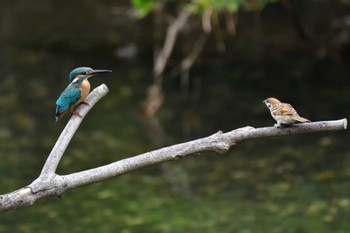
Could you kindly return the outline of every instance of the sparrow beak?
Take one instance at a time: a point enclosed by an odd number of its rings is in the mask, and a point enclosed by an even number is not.
[[[266,100],[263,100],[262,103],[266,104]]]

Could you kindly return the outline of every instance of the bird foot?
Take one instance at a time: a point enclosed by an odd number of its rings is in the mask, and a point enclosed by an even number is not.
[[[82,104],[90,106],[91,105],[87,102],[83,101],[79,104]]]
[[[291,127],[294,125],[292,124],[283,124],[277,123],[273,125],[275,126],[273,127],[280,128],[286,128]]]
[[[83,117],[78,113],[80,112],[72,112],[72,115],[75,115],[80,117],[81,118]]]

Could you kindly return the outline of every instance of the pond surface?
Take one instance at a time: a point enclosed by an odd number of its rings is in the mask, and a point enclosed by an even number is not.
[[[242,22],[236,37],[227,40],[227,51],[221,54],[212,45],[216,43],[214,38],[209,39],[208,47],[190,72],[190,83],[185,86],[179,77],[164,76],[165,101],[156,116],[161,128],[161,134],[140,114],[140,107],[145,98],[147,89],[152,82],[152,33],[148,29],[152,24],[150,18],[138,21],[112,14],[111,9],[125,9],[110,2],[75,1],[66,5],[56,1],[40,1],[33,6],[29,1],[1,1],[0,60],[1,81],[0,90],[0,185],[2,194],[27,185],[37,177],[50,151],[70,116],[55,125],[54,112],[56,98],[68,84],[68,74],[74,67],[87,66],[102,69],[111,69],[114,73],[91,78],[92,88],[105,83],[111,91],[87,115],[73,139],[58,168],[58,174],[66,174],[102,165],[158,148],[207,136],[220,130],[227,131],[246,126],[263,127],[275,124],[261,101],[272,95],[292,104],[302,116],[314,121],[340,119],[348,116],[350,103],[348,65],[348,58],[344,55],[343,66],[338,66],[326,59],[318,59],[310,52],[298,48],[298,39],[292,37],[283,43],[279,40],[294,33],[282,19],[275,27],[279,28],[274,40],[265,31],[270,27],[247,30],[253,17],[242,15]],[[0,232],[165,232],[261,233],[350,232],[350,165],[349,132],[341,131],[245,141],[223,155],[205,153],[173,162],[151,167],[113,179],[69,191],[60,198],[51,198],[39,201],[33,206],[3,214],[0,219]],[[119,53],[131,48],[136,54],[128,59],[121,58]],[[179,61],[182,54],[178,51],[169,66]],[[282,47],[290,42],[292,48]],[[273,6],[268,12],[275,12]]]

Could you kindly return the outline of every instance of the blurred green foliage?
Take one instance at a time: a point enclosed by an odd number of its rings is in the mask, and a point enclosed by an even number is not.
[[[132,5],[137,11],[139,16],[142,17],[146,15],[152,11],[155,6],[156,2],[155,0],[131,0]]]
[[[240,9],[248,11],[262,10],[265,6],[271,3],[277,2],[279,0],[192,0],[189,2],[184,0],[183,4],[187,9],[193,13],[200,13],[204,10],[208,8],[212,8],[217,11],[220,11],[224,9],[229,11],[235,13]],[[132,5],[137,11],[139,16],[142,17],[148,14],[153,10],[157,3],[157,0],[131,0]],[[159,1],[162,3],[171,2],[175,2],[172,0],[165,1]]]
[[[216,10],[216,11],[220,11],[224,9],[234,13],[241,9],[249,11],[260,10],[264,8],[267,5],[271,3],[277,2],[279,0],[213,0],[215,1],[209,0],[192,0],[188,5],[189,9],[190,9],[194,12],[200,12],[207,8],[212,8]]]

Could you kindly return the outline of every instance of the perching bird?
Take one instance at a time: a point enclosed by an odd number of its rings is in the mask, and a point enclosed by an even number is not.
[[[80,67],[71,71],[69,78],[71,82],[67,87],[61,94],[56,102],[56,111],[55,118],[57,123],[64,115],[68,111],[75,115],[80,116],[78,112],[74,112],[74,108],[81,103],[88,104],[84,100],[90,92],[90,84],[88,78],[100,73],[104,73],[113,72],[110,70],[95,70],[91,68],[87,67]]]
[[[307,119],[299,116],[295,109],[289,104],[287,103],[281,103],[278,99],[274,98],[271,97],[263,101],[270,110],[272,117],[276,120],[277,124],[274,125],[277,127],[286,126],[290,126],[297,122],[302,123],[307,122],[311,122]]]

